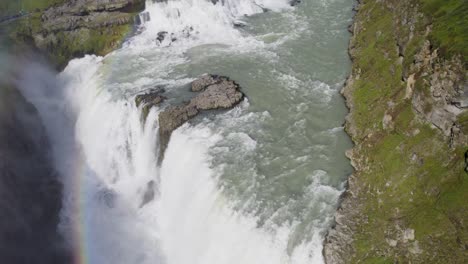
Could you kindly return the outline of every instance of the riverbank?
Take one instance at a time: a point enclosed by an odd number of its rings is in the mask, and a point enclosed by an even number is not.
[[[21,53],[26,49],[32,49],[42,54],[58,69],[63,69],[70,59],[81,57],[88,53],[103,56],[119,47],[132,30],[138,13],[144,10],[145,0],[121,0],[109,2],[104,0],[91,2],[86,0],[73,1],[55,0],[47,1],[36,1],[20,6],[15,5],[16,1],[7,1],[2,8],[10,12],[21,12],[29,15],[9,21],[7,29],[5,33],[17,52]]]
[[[347,153],[356,171],[348,179],[348,188],[342,197],[342,203],[335,217],[336,225],[329,233],[325,242],[324,253],[327,263],[462,263],[467,259],[468,233],[466,228],[468,189],[465,154],[468,149],[467,73],[467,5],[459,1],[392,1],[360,0],[354,22],[350,29],[353,34],[349,47],[349,53],[353,62],[352,71],[342,92],[346,99],[350,112],[346,120],[346,129],[356,146]]]

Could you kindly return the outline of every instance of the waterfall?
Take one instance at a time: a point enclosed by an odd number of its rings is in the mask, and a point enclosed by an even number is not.
[[[241,150],[238,155],[253,155],[258,143],[247,132],[235,131],[229,134],[230,127],[246,122],[255,123],[272,117],[266,112],[251,113],[249,100],[215,117],[203,117],[191,124],[186,124],[173,133],[162,164],[158,167],[158,114],[163,108],[153,108],[144,123],[141,117],[141,109],[135,106],[135,94],[152,87],[163,86],[171,96],[168,105],[187,95],[182,89],[195,77],[183,72],[189,60],[197,60],[197,48],[220,49],[222,53],[236,54],[253,50],[256,56],[265,56],[274,61],[278,56],[266,49],[268,34],[260,38],[238,28],[247,18],[268,11],[279,13],[292,10],[286,0],[221,0],[213,2],[205,0],[170,0],[165,2],[148,1],[138,32],[119,49],[105,57],[89,56],[72,60],[60,75],[52,76],[39,65],[30,64],[18,81],[21,91],[37,108],[47,128],[53,147],[55,164],[62,176],[65,187],[64,207],[62,213],[61,231],[69,238],[70,246],[75,248],[76,263],[105,264],[157,263],[166,264],[239,264],[322,263],[322,235],[328,225],[342,186],[328,187],[325,172],[317,170],[311,174],[303,203],[324,215],[308,223],[292,220],[283,220],[283,213],[289,211],[287,202],[276,212],[273,206],[263,211],[253,195],[246,199],[231,194],[223,181],[223,169],[230,165],[216,160],[230,151],[225,140],[233,140]],[[330,86],[312,83],[322,95],[329,93]],[[153,199],[148,203],[142,203],[148,192]],[[218,125],[229,121],[230,125],[213,128],[214,121]],[[301,231],[310,233],[299,238]],[[305,158],[297,158],[301,163]]]

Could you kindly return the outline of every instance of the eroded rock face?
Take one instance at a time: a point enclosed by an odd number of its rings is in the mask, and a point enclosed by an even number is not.
[[[360,0],[355,8],[358,12],[350,29],[353,34],[349,44],[349,53],[354,66],[342,92],[350,112],[346,119],[346,130],[355,144],[346,154],[355,170],[348,180],[346,190],[340,198],[340,204],[335,216],[335,224],[329,231],[324,241],[323,253],[326,264],[356,263],[363,260],[378,259],[383,261],[413,263],[459,262],[466,258],[466,242],[463,238],[464,230],[462,225],[427,224],[415,225],[406,220],[418,214],[444,218],[443,211],[448,209],[442,205],[439,211],[421,207],[420,204],[438,203],[438,197],[451,196],[452,201],[463,200],[463,196],[457,196],[457,192],[463,193],[463,187],[456,183],[448,189],[441,188],[448,179],[458,179],[467,170],[468,158],[468,113],[464,102],[468,99],[468,90],[466,65],[460,56],[449,57],[439,54],[436,43],[431,43],[430,35],[433,28],[426,25],[427,13],[422,13],[420,2],[412,1]],[[368,89],[366,84],[378,84],[387,69],[392,74],[382,79],[386,82],[395,81],[390,94],[380,93],[371,99],[362,99],[358,94],[374,89],[378,86]],[[363,65],[360,60],[369,56],[366,49],[385,35],[390,36],[386,45],[372,47],[374,63]],[[459,223],[466,218],[466,206],[458,205],[449,210],[461,212],[450,216],[450,222]],[[398,146],[390,148],[379,158],[373,154],[392,141]],[[395,164],[395,153],[403,158],[403,163],[389,173],[385,168]],[[379,69],[373,66],[385,61],[393,62],[389,68]],[[417,142],[424,131],[434,133],[423,137],[425,141]],[[372,24],[384,21],[388,26],[373,27]],[[371,104],[367,112],[360,112],[359,108]],[[400,181],[415,176],[416,182]],[[435,182],[422,175],[435,175]],[[395,141],[394,133],[405,136]],[[396,67],[402,67],[402,72],[397,74]],[[424,196],[412,196],[420,191]],[[363,243],[370,246],[362,251]],[[457,239],[457,246],[450,246]],[[372,99],[379,102],[372,105]],[[404,200],[403,195],[411,194]],[[406,110],[409,115],[401,114]],[[405,209],[399,205],[405,203]]]
[[[160,88],[155,88],[157,89],[152,89],[147,91],[144,93],[140,94],[135,97],[135,103],[138,108],[142,105],[142,120],[145,121],[149,113],[150,109],[154,106],[158,105],[168,98],[162,95],[165,91],[164,89]]]
[[[166,99],[166,97],[162,95],[165,91],[165,90],[161,88],[162,89],[153,89],[146,92],[142,94],[140,94],[135,97],[135,102],[137,107],[138,107],[143,104],[145,105],[149,104],[154,105],[156,105],[160,103]]]
[[[160,151],[160,161],[161,161],[170,138],[171,133],[187,121],[195,116],[204,110],[224,109],[228,109],[233,107],[243,100],[244,95],[240,90],[240,86],[236,83],[227,77],[211,75],[204,75],[193,82],[191,90],[199,93],[186,104],[175,106],[171,106],[159,114]]]
[[[159,161],[162,161],[164,154],[166,148],[170,138],[172,132],[183,124],[190,119],[194,117],[199,113],[198,109],[188,104],[186,105],[172,106],[167,109],[159,114],[159,122],[160,152],[160,156]]]
[[[419,53],[415,55],[415,63],[411,66],[411,70],[424,73],[423,78],[419,78],[420,85],[430,86],[429,94],[425,94],[421,91],[415,91],[412,100],[413,107],[416,113],[423,119],[429,122],[441,130],[444,135],[448,137],[453,133],[453,127],[457,125],[457,116],[463,112],[463,107],[459,102],[467,99],[464,93],[464,89],[468,84],[465,78],[463,62],[457,57],[453,58],[449,61],[441,61],[436,50],[431,51],[431,43],[427,40]],[[414,84],[414,74],[408,78],[408,82],[412,81]]]

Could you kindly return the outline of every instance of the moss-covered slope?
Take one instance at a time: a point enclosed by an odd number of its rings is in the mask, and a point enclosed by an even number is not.
[[[352,73],[343,91],[350,109],[346,127],[356,146],[348,154],[356,171],[350,178],[348,191],[344,194],[341,207],[336,216],[336,226],[330,232],[325,242],[324,254],[328,263],[466,263],[468,255],[468,178],[465,153],[468,149],[468,129],[467,92],[468,1],[462,0],[366,0],[360,2],[352,29],[354,34],[350,43],[350,54],[353,61]]]
[[[19,17],[2,22],[7,30],[7,34],[16,47],[32,47],[46,55],[50,61],[60,68],[64,67],[69,60],[87,54],[105,55],[119,46],[127,34],[131,31],[135,15],[144,9],[144,0],[99,0],[95,1],[87,0],[57,0],[19,1],[8,0],[0,5],[0,9],[6,18],[13,16]]]

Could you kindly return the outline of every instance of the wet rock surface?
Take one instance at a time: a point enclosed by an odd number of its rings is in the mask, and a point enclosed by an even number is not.
[[[165,91],[163,88],[157,88],[153,89],[150,89],[143,93],[136,96],[135,99],[135,103],[138,108],[142,105],[142,120],[145,121],[149,113],[150,109],[154,106],[158,105],[168,98],[162,95]]]
[[[157,88],[155,89],[151,89],[142,94],[137,95],[135,98],[135,102],[137,107],[138,107],[143,104],[143,105],[152,104],[150,105],[155,105],[160,103],[166,99],[166,97],[162,95],[165,91],[163,88]]]

